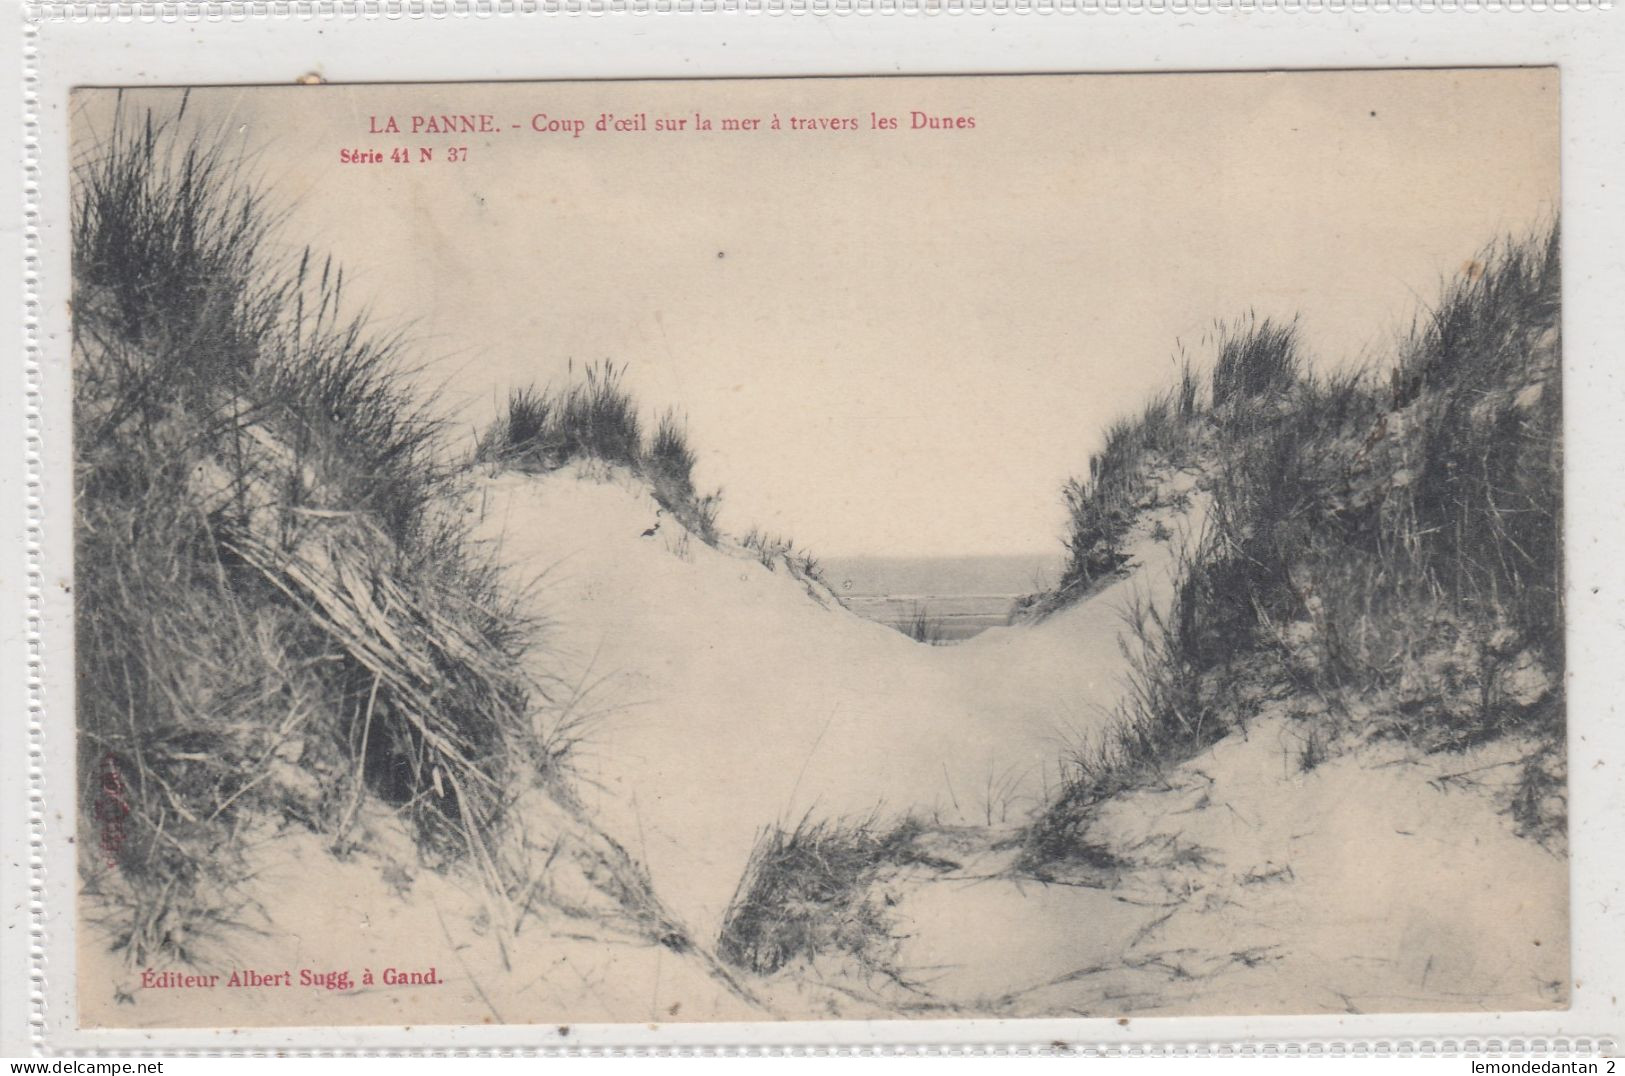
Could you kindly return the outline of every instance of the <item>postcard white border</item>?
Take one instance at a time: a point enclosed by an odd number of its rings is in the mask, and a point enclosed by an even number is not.
[[[515,3],[499,0],[447,2],[32,5],[24,14],[20,205],[23,255],[0,268],[16,289],[26,363],[0,395],[0,429],[16,431],[0,464],[0,500],[9,506],[4,573],[7,746],[2,750],[6,949],[0,971],[0,1053],[115,1054],[282,1050],[589,1050],[616,1047],[704,1050],[722,1047],[951,1050],[974,1044],[1019,1048],[1063,1042],[1082,1049],[1176,1051],[1293,1043],[1306,1050],[1551,1051],[1616,1048],[1625,984],[1625,732],[1616,700],[1625,695],[1625,561],[1617,537],[1625,532],[1625,301],[1625,218],[1618,187],[1625,182],[1620,109],[1625,100],[1625,14],[1597,5],[1433,4],[1424,5],[1123,3],[692,0]],[[567,1040],[551,1028],[503,1027],[79,1030],[75,1028],[72,806],[74,720],[71,664],[70,421],[66,374],[68,273],[66,96],[71,86],[287,83],[311,73],[332,82],[370,82],[1052,72],[1241,70],[1558,64],[1562,74],[1572,857],[1573,1005],[1567,1012],[1101,1020],[989,1020],[573,1026]]]

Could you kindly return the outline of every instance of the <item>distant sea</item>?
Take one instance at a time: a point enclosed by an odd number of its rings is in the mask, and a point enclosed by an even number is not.
[[[868,619],[894,627],[912,619],[918,608],[940,624],[944,641],[954,642],[969,638],[990,627],[1006,625],[1015,599],[1056,583],[1063,565],[1061,555],[937,557],[868,557],[822,558],[825,578],[852,611]]]

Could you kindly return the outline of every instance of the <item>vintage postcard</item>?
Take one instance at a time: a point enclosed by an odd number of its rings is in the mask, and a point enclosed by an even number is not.
[[[1267,73],[77,89],[70,98],[78,1020],[99,1028],[596,1023],[1501,1011],[1565,1008],[1569,994],[1558,72],[1542,67]]]

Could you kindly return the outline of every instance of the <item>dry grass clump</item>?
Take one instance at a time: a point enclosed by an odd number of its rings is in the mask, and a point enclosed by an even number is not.
[[[1100,581],[1115,576],[1127,559],[1121,543],[1140,514],[1153,505],[1157,490],[1155,475],[1199,464],[1213,454],[1214,430],[1250,426],[1258,417],[1279,411],[1299,384],[1302,368],[1296,323],[1280,323],[1250,315],[1233,325],[1218,323],[1202,343],[1215,351],[1211,375],[1204,379],[1181,348],[1177,381],[1168,391],[1153,396],[1138,414],[1119,418],[1108,427],[1101,451],[1090,458],[1088,481],[1070,480],[1063,491],[1070,524],[1065,540],[1069,560],[1053,596],[1036,604],[1042,611],[1079,598]]]
[[[642,424],[635,404],[622,384],[624,369],[608,363],[586,366],[581,378],[556,389],[517,388],[510,393],[505,413],[482,434],[475,456],[525,470],[551,471],[576,458],[590,458],[637,468],[644,460]]]
[[[1416,324],[1386,376],[1364,369],[1316,375],[1301,355],[1294,325],[1251,320],[1219,339],[1209,413],[1195,412],[1185,443],[1204,446],[1209,531],[1183,569],[1170,610],[1139,608],[1131,614],[1133,674],[1116,729],[1104,743],[1072,760],[1070,780],[1028,836],[1036,859],[1063,857],[1093,803],[1199,751],[1245,714],[1247,695],[1266,681],[1315,696],[1321,722],[1362,719],[1365,734],[1403,737],[1424,750],[1456,749],[1517,732],[1555,750],[1563,741],[1561,543],[1561,417],[1558,231],[1503,245],[1446,288],[1438,306]],[[1165,395],[1134,420],[1115,425],[1085,487],[1072,484],[1074,564],[1103,565],[1132,514],[1148,465],[1167,460],[1168,399]],[[1554,767],[1530,763],[1516,812],[1531,835],[1552,831]],[[1317,763],[1344,729],[1309,729]],[[1099,536],[1080,559],[1082,537]]]
[[[180,135],[185,103],[169,122],[120,110],[111,131],[75,163],[72,192],[77,675],[82,817],[103,828],[86,863],[89,885],[121,911],[113,929],[132,962],[199,961],[203,926],[228,918],[243,843],[264,824],[301,823],[344,845],[363,795],[396,805],[433,861],[468,859],[488,878],[496,870],[489,848],[514,783],[554,764],[536,749],[531,701],[536,688],[520,667],[531,627],[448,514],[439,511],[453,477],[435,461],[436,427],[400,385],[400,342],[341,312],[343,274],[306,252],[282,256],[263,194],[204,135]]]
[[[1159,471],[1190,466],[1200,457],[1204,442],[1202,379],[1187,359],[1182,359],[1178,383],[1168,392],[1154,396],[1138,415],[1121,418],[1109,425],[1101,451],[1090,457],[1088,480],[1071,479],[1062,491],[1069,521],[1065,544],[1069,556],[1061,578],[1054,590],[1023,605],[1023,612],[1045,613],[1084,596],[1097,584],[1116,575],[1128,559],[1121,544],[1140,513],[1153,504],[1156,488],[1152,478]]]
[[[663,498],[675,502],[693,500],[696,496],[693,480],[693,472],[697,458],[689,443],[685,425],[669,410],[660,419],[643,460],[643,469]]]
[[[637,405],[622,383],[625,368],[607,363],[588,365],[581,377],[559,388],[537,389],[529,386],[511,392],[505,411],[480,437],[475,453],[476,459],[537,474],[555,470],[576,459],[592,459],[625,467],[649,480],[656,500],[692,533],[714,547],[720,538],[716,521],[721,499],[720,491],[700,495],[693,482],[693,471],[697,461],[683,423],[670,411],[661,417],[647,445]]]
[[[1087,839],[1086,830],[1093,806],[1123,791],[1155,783],[1167,769],[1195,755],[1231,730],[1228,714],[1236,698],[1228,692],[1233,679],[1218,674],[1217,650],[1224,645],[1225,620],[1232,615],[1227,602],[1212,600],[1223,581],[1203,571],[1200,553],[1184,561],[1171,609],[1165,613],[1149,602],[1135,597],[1123,614],[1130,636],[1120,644],[1129,665],[1125,696],[1102,737],[1073,749],[1063,761],[1063,787],[1026,831],[1022,866],[1041,875],[1052,864],[1070,861],[1102,866],[1104,851]]]
[[[887,827],[876,816],[855,822],[812,821],[808,816],[791,829],[775,826],[761,834],[724,918],[717,953],[727,964],[768,975],[799,959],[809,961],[824,953],[845,953],[866,969],[895,975],[894,958],[896,945],[887,911],[870,889],[886,870],[913,859],[912,846],[922,827],[909,818]]]
[[[1393,730],[1435,747],[1457,747],[1535,723],[1543,736],[1560,735],[1563,652],[1561,581],[1561,424],[1558,234],[1555,228],[1542,237],[1504,245],[1447,288],[1437,308],[1414,329],[1386,378],[1358,373],[1335,379],[1301,378],[1293,409],[1233,438],[1215,495],[1216,517],[1228,546],[1251,566],[1247,597],[1258,609],[1257,628],[1268,637],[1299,641],[1282,647],[1294,672],[1325,691],[1377,695],[1399,711]]]
[[[753,526],[740,538],[740,546],[754,554],[759,563],[771,571],[776,571],[782,563],[792,575],[809,583],[820,584],[825,583],[823,566],[815,555],[806,549],[797,549],[794,540],[765,532]]]
[[[1211,397],[1215,410],[1256,401],[1274,395],[1290,392],[1302,373],[1296,322],[1279,323],[1267,318],[1261,320],[1249,313],[1244,331],[1227,333],[1221,341],[1211,375]]]
[[[787,563],[793,552],[794,545],[793,541],[761,530],[753,525],[739,540],[741,547],[751,552],[759,563],[771,571],[776,571],[780,563]]]
[[[691,533],[715,548],[724,538],[717,523],[722,493],[700,494],[693,481],[697,459],[684,424],[671,410],[660,417],[651,436],[645,438],[636,403],[623,383],[624,368],[608,363],[588,365],[579,379],[559,388],[513,390],[503,414],[481,434],[474,454],[477,460],[533,473],[548,473],[576,459],[591,459],[621,466],[648,481],[656,501]],[[790,540],[753,527],[740,538],[740,545],[772,572],[782,567],[806,585],[810,596],[822,603],[835,596],[827,588],[819,558]]]
[[[1544,745],[1524,759],[1520,767],[1518,779],[1513,789],[1509,809],[1519,835],[1534,840],[1553,852],[1562,853],[1567,850],[1567,782],[1566,759],[1560,741]]]
[[[916,642],[928,645],[944,645],[948,640],[946,626],[941,618],[932,616],[925,604],[915,604],[907,615],[894,624],[898,630]]]

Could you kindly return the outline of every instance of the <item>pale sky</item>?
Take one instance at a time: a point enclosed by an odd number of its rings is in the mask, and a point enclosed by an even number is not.
[[[1062,536],[1061,483],[1085,469],[1105,423],[1169,382],[1176,339],[1193,352],[1216,317],[1296,314],[1318,363],[1381,353],[1396,331],[1490,240],[1552,218],[1558,198],[1557,72],[1544,70],[1124,76],[220,89],[193,92],[186,115],[254,153],[254,168],[291,207],[284,238],[333,253],[346,268],[347,292],[370,303],[385,327],[407,327],[439,411],[482,426],[511,386],[561,379],[567,364],[614,359],[651,414],[669,405],[688,415],[702,485],[725,487],[723,526],[736,531],[757,523],[827,556],[1054,552]],[[596,133],[597,116],[692,117],[697,110],[711,117],[855,117],[860,130]],[[488,114],[495,134],[410,134],[411,115]],[[433,163],[341,164],[340,149],[434,148]],[[87,90],[77,104],[81,140],[106,127],[112,94]],[[913,110],[975,118],[974,129],[908,131]],[[581,138],[532,131],[536,114],[587,121]],[[171,108],[177,91],[143,91],[126,103]],[[869,112],[902,117],[899,131],[870,131]],[[369,134],[393,114],[403,134]],[[467,146],[467,161],[446,161],[451,146]]]

